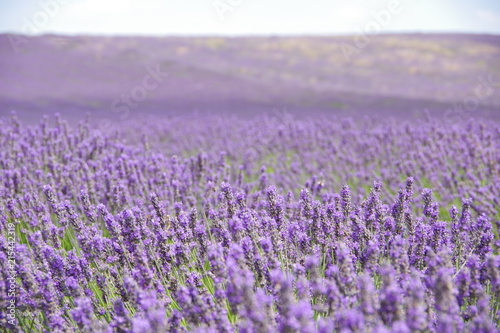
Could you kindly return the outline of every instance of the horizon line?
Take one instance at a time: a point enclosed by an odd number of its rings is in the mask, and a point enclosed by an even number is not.
[[[74,37],[120,37],[124,38],[129,37],[159,38],[170,37],[211,37],[234,38],[260,37],[265,38],[279,38],[302,37],[346,37],[364,35],[375,37],[375,36],[412,35],[431,35],[435,36],[439,35],[454,36],[485,36],[500,37],[500,33],[487,32],[455,31],[398,31],[374,33],[345,33],[341,32],[327,33],[252,33],[245,34],[243,33],[234,34],[216,33],[167,33],[163,34],[139,33],[104,33],[82,32],[73,33],[61,32],[48,32],[29,34],[7,31],[0,31],[0,36],[21,36],[31,38],[49,36]]]

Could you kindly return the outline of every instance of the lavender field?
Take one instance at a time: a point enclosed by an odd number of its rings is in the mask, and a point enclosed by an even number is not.
[[[22,332],[435,332],[499,332],[500,314],[500,267],[498,230],[500,222],[500,125],[493,121],[465,120],[446,125],[441,119],[398,121],[332,117],[326,114],[303,118],[284,113],[249,118],[229,117],[218,114],[193,117],[173,116],[160,120],[122,123],[105,131],[94,128],[92,119],[70,124],[61,116],[45,118],[30,126],[14,115],[4,117],[0,125],[0,244],[1,251],[0,326],[7,330]]]
[[[0,115],[7,116],[13,109],[24,122],[36,123],[43,114],[63,113],[68,121],[81,120],[87,112],[95,119],[108,118],[111,123],[175,114],[228,114],[249,117],[284,109],[295,115],[333,115],[339,117],[357,117],[364,116],[402,119],[421,118],[427,113],[439,118],[448,125],[473,118],[500,120],[500,35],[415,34],[371,36],[365,48],[355,49],[354,55],[347,55],[340,48],[354,45],[354,36],[293,37],[125,37],[44,35],[32,37],[0,34]]]
[[[9,3],[13,15],[0,18],[0,332],[47,333],[163,333],[172,332],[309,333],[500,332],[500,34],[500,6],[492,3],[475,7],[465,2],[442,5],[408,2],[395,9],[393,0],[377,9],[373,1],[366,1],[363,9],[336,4],[319,12],[288,2],[269,2],[264,9],[238,1],[205,1],[206,11],[187,2],[143,1],[78,1],[46,0]],[[342,30],[370,12],[364,31]],[[231,4],[220,18],[209,2]],[[464,23],[447,15],[460,9]],[[31,32],[15,26],[20,22],[29,23]],[[295,27],[304,25],[304,35],[295,35]]]

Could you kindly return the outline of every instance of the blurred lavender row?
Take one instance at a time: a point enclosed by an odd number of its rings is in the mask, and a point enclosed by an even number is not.
[[[339,116],[361,116],[365,115],[403,119],[421,118],[425,111],[450,123],[458,119],[478,118],[500,120],[500,37],[496,35],[450,34],[389,34],[371,35],[368,42],[351,57],[346,57],[342,49],[349,45],[355,46],[359,36],[233,37],[133,37],[44,35],[28,37],[0,33],[0,116],[6,116],[13,109],[24,122],[35,123],[41,115],[59,110],[69,122],[81,120],[81,115],[90,112],[96,118],[110,118],[114,123],[124,119],[140,119],[149,115],[162,117],[166,114],[188,114],[196,111],[206,115],[217,113],[245,116],[253,116],[285,107],[296,114],[333,114]],[[11,40],[16,38],[27,41],[14,52]]]
[[[0,326],[18,332],[383,332],[499,332],[500,314],[500,268],[498,230],[500,219],[500,127],[497,123],[461,122],[446,127],[432,120],[410,123],[341,119],[326,116],[306,119],[261,116],[250,120],[215,116],[193,119],[174,117],[162,121],[128,124],[106,132],[94,131],[90,119],[73,128],[60,118],[44,118],[39,125],[25,126],[14,115],[0,123],[0,272]],[[9,296],[9,253],[15,252],[15,297]],[[10,324],[6,309],[13,299],[16,307],[16,321]],[[9,240],[10,225],[15,227],[15,243]]]

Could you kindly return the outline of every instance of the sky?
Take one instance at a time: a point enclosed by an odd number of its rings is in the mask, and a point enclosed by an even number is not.
[[[0,0],[0,33],[44,34],[49,33],[61,34],[124,35],[317,35],[371,33],[436,32],[500,34],[500,0],[317,0],[300,1],[294,0],[33,0]]]

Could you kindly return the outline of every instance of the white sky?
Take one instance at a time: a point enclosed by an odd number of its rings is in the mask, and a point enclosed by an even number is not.
[[[306,1],[290,0],[41,0],[0,0],[0,32],[32,33],[91,34],[165,35],[170,34],[219,34],[228,35],[251,34],[348,34],[366,30],[364,26],[375,20],[373,13],[386,11],[391,2],[399,3],[401,9],[400,13],[390,15],[381,27],[381,32],[467,32],[500,34],[500,0],[346,0],[342,1],[328,0],[310,0]]]

